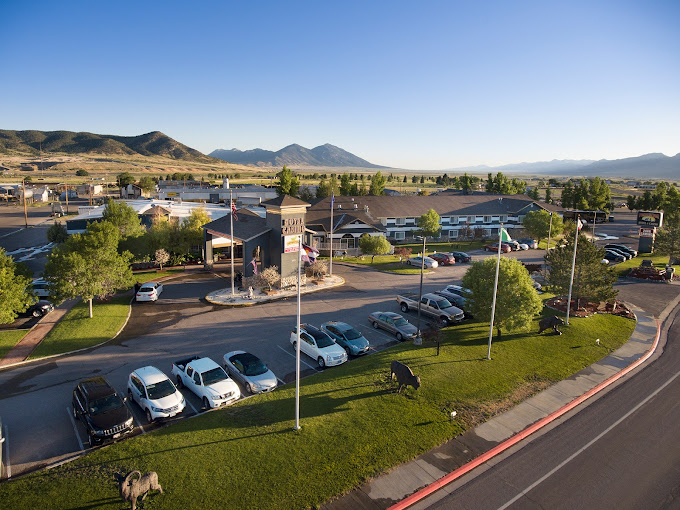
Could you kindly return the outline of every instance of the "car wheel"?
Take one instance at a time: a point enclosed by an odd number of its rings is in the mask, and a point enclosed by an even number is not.
[[[297,342],[295,341],[293,342],[292,343],[293,349],[296,350],[297,350]]]
[[[348,357],[351,355],[350,349],[347,347],[345,347],[344,350],[345,350]]]
[[[41,316],[41,312],[37,309],[32,312],[33,317],[37,317],[36,318]]]
[[[78,420],[78,415],[76,411],[75,405],[72,405],[72,414],[74,419],[77,420]]]
[[[210,408],[209,402],[207,398],[208,397],[203,397],[203,404],[206,410],[209,410]]]
[[[319,368],[324,368],[325,366],[325,362],[323,358],[323,357],[319,356],[317,360]]]
[[[403,337],[401,333],[399,332],[397,332],[396,335],[396,339],[401,342],[402,340],[403,342]]]
[[[442,317],[440,318],[440,322],[442,326],[443,327],[447,327],[449,324],[449,322],[447,318],[446,317]]]
[[[91,449],[92,448],[95,446],[96,446],[96,442],[94,440],[92,435],[88,434],[88,443]]]
[[[133,402],[134,402],[134,400],[132,394],[131,389],[128,388],[127,392],[128,400],[128,401]]]
[[[146,418],[148,423],[153,423],[153,421],[154,421],[150,412],[149,409],[146,409],[145,414],[146,414]]]
[[[379,329],[379,325],[377,321],[373,321],[375,322],[372,322],[372,325],[374,329]]]
[[[181,389],[183,387],[183,383],[181,378],[179,375],[177,378],[177,383],[176,385],[178,389]]]
[[[408,305],[406,303],[402,303],[400,306],[402,312],[407,313],[409,309]]]

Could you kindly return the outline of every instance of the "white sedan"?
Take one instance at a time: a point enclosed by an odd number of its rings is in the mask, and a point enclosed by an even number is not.
[[[166,375],[158,369],[152,366],[147,366],[136,370],[129,375],[128,384],[128,393],[129,399],[137,403],[144,412],[149,423],[159,419],[172,417],[182,412],[186,405],[183,395]]]
[[[335,343],[331,337],[323,331],[311,325],[305,324],[301,325],[300,340],[300,350],[310,357],[316,360],[319,367],[340,365],[348,360],[348,356],[346,352],[342,347]],[[290,341],[294,348],[296,348],[297,338],[297,331],[295,327],[290,336]]]
[[[415,256],[417,257],[412,257],[407,260],[406,264],[417,267],[423,267],[423,260],[421,256]],[[427,269],[438,268],[438,262],[430,257],[425,257],[424,262],[424,267]]]
[[[257,357],[250,353],[239,350],[230,352],[224,355],[224,367],[228,375],[242,384],[246,390],[253,394],[271,391],[277,387],[277,379],[273,372]]]
[[[147,282],[142,284],[135,296],[135,301],[156,301],[159,297],[163,290],[163,285],[158,282]]]

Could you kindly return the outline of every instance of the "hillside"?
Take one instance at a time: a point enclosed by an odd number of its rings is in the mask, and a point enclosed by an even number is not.
[[[236,149],[227,150],[223,149],[218,149],[212,152],[210,156],[237,164],[278,167],[285,165],[291,167],[347,167],[370,168],[385,168],[378,165],[373,164],[338,147],[328,144],[316,147],[310,150],[297,144],[293,144],[276,151],[272,151],[261,149],[255,149],[243,151]]]
[[[177,160],[208,163],[214,160],[194,149],[188,147],[157,131],[137,136],[130,137],[110,135],[102,135],[85,132],[55,131],[24,131],[0,130],[0,154],[23,153],[38,155],[42,149],[42,154],[63,154],[106,155],[115,156],[126,155],[157,156]]]
[[[603,177],[618,177],[631,178],[640,180],[655,179],[660,179],[677,180],[680,176],[680,153],[672,157],[659,153],[652,153],[636,157],[613,160],[601,160],[592,163],[579,169],[568,172],[569,175],[576,175],[590,177],[600,176]]]

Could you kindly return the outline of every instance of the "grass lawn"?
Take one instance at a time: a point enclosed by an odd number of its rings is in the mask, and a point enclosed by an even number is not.
[[[141,271],[133,273],[133,281],[139,283],[145,283],[149,281],[154,281],[157,279],[168,276],[184,273],[184,268],[180,269],[171,269],[160,271]]]
[[[668,255],[640,254],[638,255],[639,256],[612,266],[619,276],[619,277],[623,277],[627,275],[630,269],[640,266],[643,259],[652,260],[654,266],[661,269],[665,268],[668,263],[669,259]],[[674,265],[676,275],[680,269],[680,265]]]
[[[4,330],[0,331],[0,360],[28,333],[29,329],[17,330]]]
[[[157,471],[165,494],[149,497],[144,505],[147,509],[203,508],[293,509],[315,507],[380,473],[430,449],[551,384],[573,374],[611,352],[627,340],[635,325],[634,321],[613,316],[599,315],[584,319],[573,318],[561,336],[537,336],[537,320],[527,334],[507,332],[492,347],[492,361],[486,361],[488,324],[470,323],[447,328],[439,357],[432,343],[417,348],[408,342],[309,377],[301,381],[301,430],[294,432],[294,387],[290,384],[271,393],[246,399],[235,404],[99,450],[72,463],[0,485],[0,497],[7,508],[122,508],[112,474],[136,469]],[[389,376],[389,365],[394,358],[408,364],[423,380],[420,390],[397,394]],[[455,422],[448,418],[452,409],[458,412]]]
[[[54,328],[38,346],[30,357],[32,359],[53,355],[93,346],[99,344],[112,338],[122,326],[126,319],[128,314],[130,297],[118,297],[102,303],[93,302],[93,319],[89,318],[88,302],[79,302]]]

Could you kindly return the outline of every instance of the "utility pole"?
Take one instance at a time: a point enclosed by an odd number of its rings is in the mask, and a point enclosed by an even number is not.
[[[23,195],[24,214],[25,216],[25,227],[28,228],[27,211],[26,194],[25,179],[23,178],[22,177]]]
[[[69,212],[68,195],[68,185],[69,184],[65,183],[65,188],[66,206],[66,213],[68,216]]]

